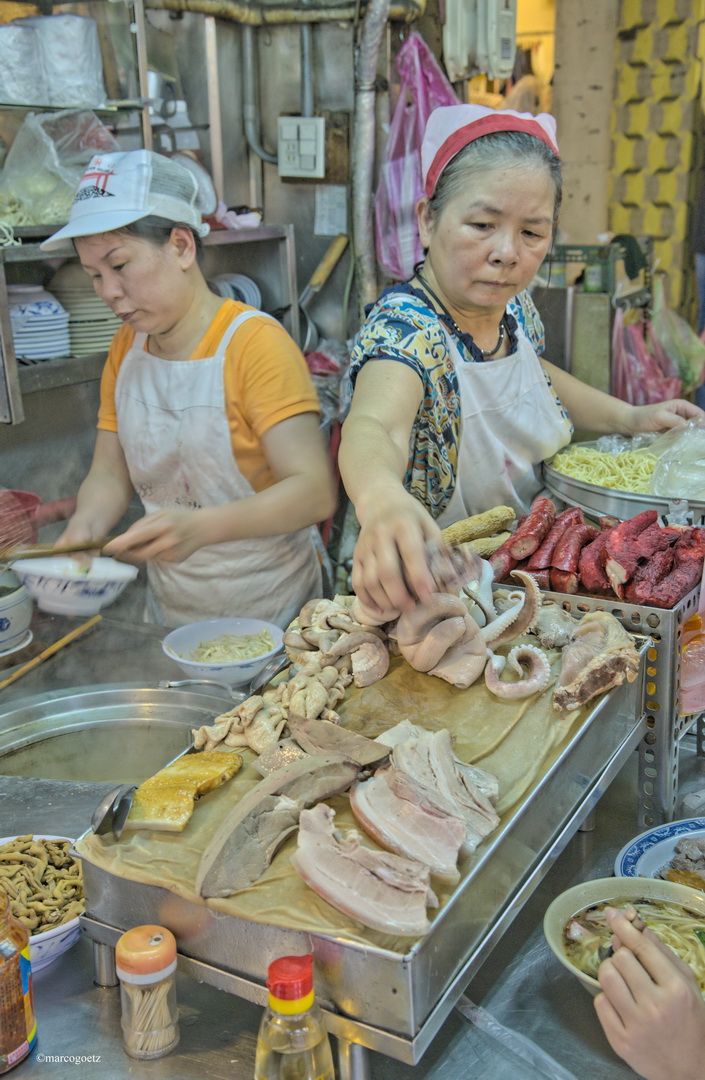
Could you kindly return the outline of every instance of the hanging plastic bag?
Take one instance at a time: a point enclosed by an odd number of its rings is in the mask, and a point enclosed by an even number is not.
[[[686,321],[667,305],[662,278],[656,275],[653,284],[652,334],[664,351],[677,366],[682,383],[682,393],[689,393],[703,382],[705,371],[705,345]]]
[[[623,311],[618,306],[614,322],[612,344],[612,391],[613,395],[634,405],[652,404],[680,396],[682,390],[680,378],[666,375],[646,346],[644,324],[640,322],[625,325]]]
[[[459,103],[451,85],[422,37],[414,31],[409,36],[397,54],[396,62],[401,81],[399,96],[391,121],[387,146],[381,166],[375,200],[375,226],[377,257],[383,268],[394,278],[402,280],[412,276],[414,264],[422,258],[422,248],[418,235],[415,207],[423,192],[421,161],[421,144],[428,116],[436,108]]]

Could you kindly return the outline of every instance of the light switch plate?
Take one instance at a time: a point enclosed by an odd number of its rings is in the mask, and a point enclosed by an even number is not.
[[[279,116],[278,121],[278,172],[280,176],[323,179],[325,175],[325,117],[313,117]]]

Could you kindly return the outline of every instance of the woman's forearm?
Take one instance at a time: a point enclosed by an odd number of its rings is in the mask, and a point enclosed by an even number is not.
[[[67,525],[66,533],[80,532],[85,533],[85,537],[92,538],[104,535],[118,522],[129,506],[133,491],[130,483],[108,471],[91,469],[79,489],[75,511]]]
[[[541,362],[552,382],[558,396],[568,412],[576,428],[602,434],[629,434],[631,430],[633,406],[582,382],[573,376],[543,359]]]
[[[325,520],[333,513],[335,500],[332,484],[326,475],[301,473],[284,478],[266,489],[231,503],[206,508],[193,512],[200,517],[200,528],[203,532],[203,545],[294,532]]]
[[[343,483],[361,524],[370,506],[376,506],[388,493],[403,491],[403,479],[407,463],[407,458],[393,440],[381,422],[374,417],[361,415],[349,417],[343,425],[341,443],[338,460]]]

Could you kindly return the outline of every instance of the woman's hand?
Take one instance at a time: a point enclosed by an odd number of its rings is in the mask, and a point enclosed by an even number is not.
[[[633,406],[629,418],[629,429],[627,434],[634,435],[642,433],[659,432],[680,426],[692,419],[705,418],[705,412],[696,405],[686,400],[680,399],[674,399],[663,402],[642,406]]]
[[[387,489],[375,499],[368,500],[353,558],[352,587],[360,601],[379,616],[386,615],[385,621],[396,617],[399,612],[412,606],[418,601],[427,601],[436,589],[428,565],[427,542],[443,547],[443,540],[439,529],[422,505],[398,483]]]
[[[601,964],[598,977],[602,991],[595,999],[595,1009],[608,1040],[615,1052],[646,1080],[701,1080],[705,1075],[705,1005],[697,983],[690,969],[649,930],[641,932],[618,910],[607,908],[605,914],[609,925],[616,937],[614,955]]]
[[[154,560],[166,562],[182,562],[206,543],[204,511],[171,509],[157,511],[143,517],[105,547],[104,554],[139,565]]]

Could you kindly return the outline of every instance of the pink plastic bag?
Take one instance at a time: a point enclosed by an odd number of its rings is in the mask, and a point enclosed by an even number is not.
[[[377,257],[383,268],[393,277],[399,280],[409,278],[423,253],[417,230],[415,207],[423,192],[420,152],[423,134],[428,117],[435,108],[459,103],[451,85],[422,37],[413,31],[398,52],[396,62],[401,81],[399,97],[391,121],[387,146],[381,166],[375,200],[375,228]]]
[[[618,308],[615,317],[612,342],[612,391],[613,395],[634,405],[651,404],[681,396],[681,380],[663,370],[656,357],[651,354],[647,348],[643,323],[625,324],[622,309]]]

